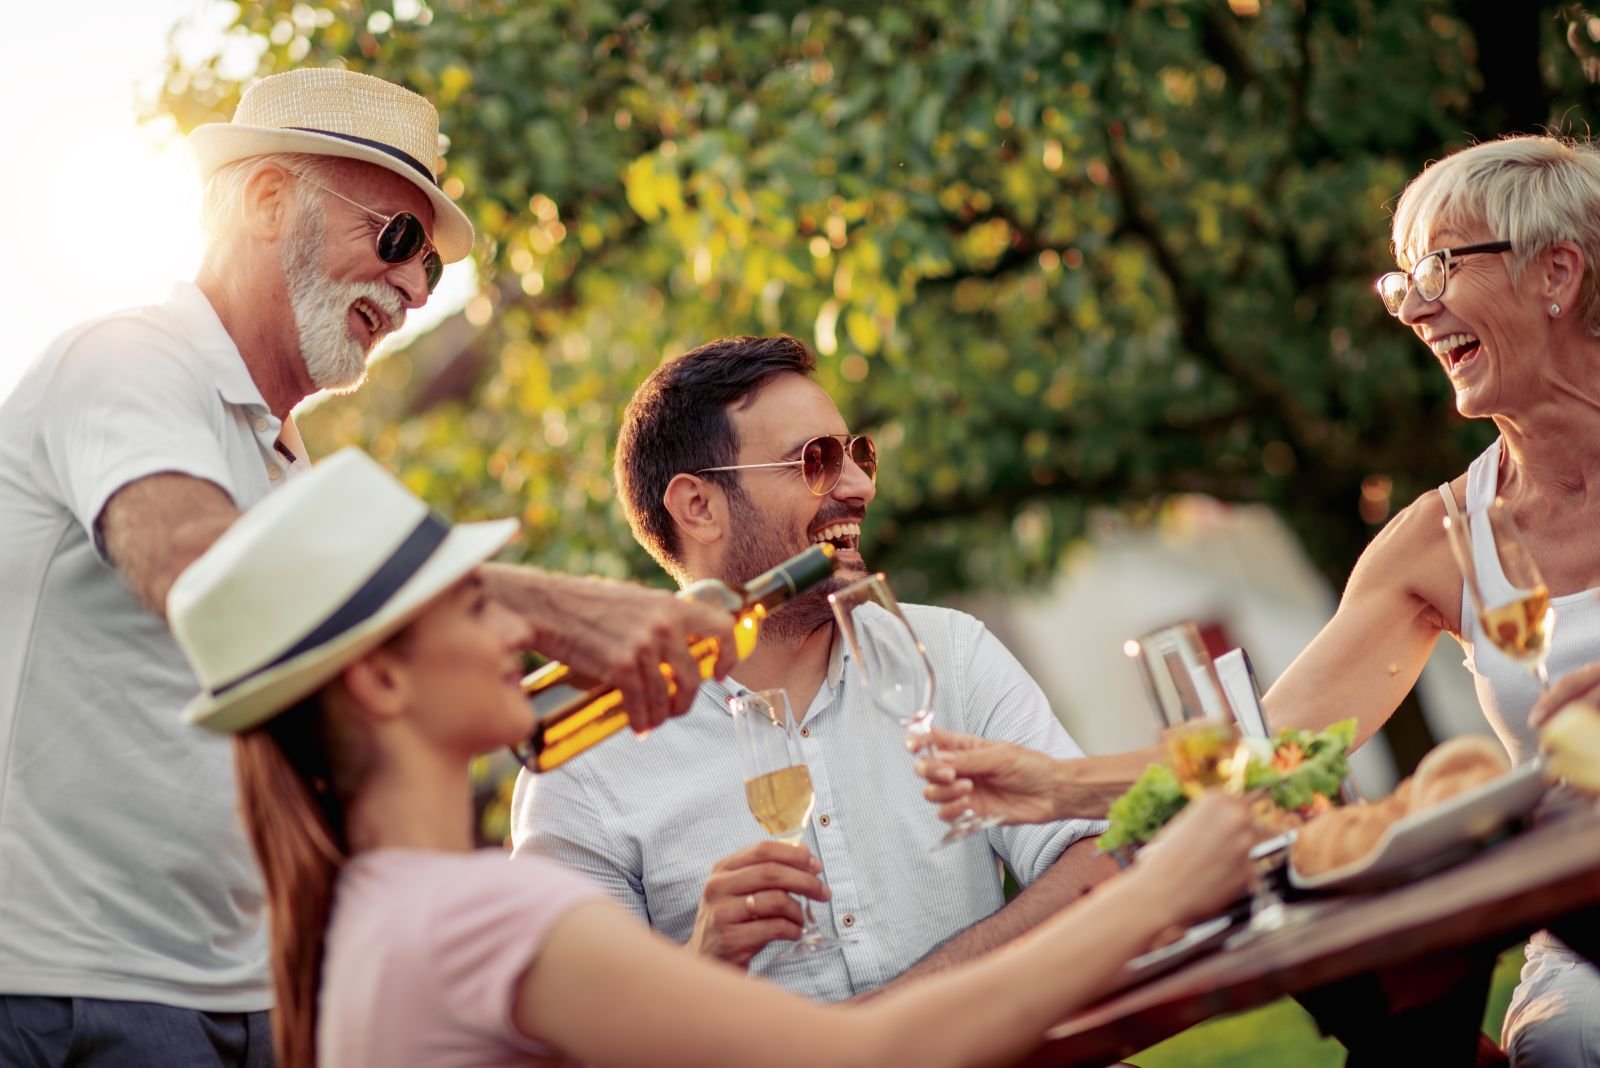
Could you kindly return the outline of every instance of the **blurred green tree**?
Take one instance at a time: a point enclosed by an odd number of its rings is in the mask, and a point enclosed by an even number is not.
[[[240,0],[227,48],[197,62],[173,57],[159,107],[185,127],[230,116],[243,78],[303,64],[341,64],[406,83],[439,104],[450,143],[450,190],[476,221],[482,294],[452,321],[375,368],[378,387],[321,405],[304,423],[316,451],[360,442],[451,515],[522,513],[527,558],[550,567],[648,578],[659,574],[626,533],[609,490],[610,443],[629,392],[663,357],[727,333],[796,333],[820,352],[821,376],[854,427],[877,434],[887,471],[867,533],[869,552],[909,598],[1048,575],[1097,505],[1148,512],[1164,495],[1192,491],[1275,506],[1337,587],[1378,524],[1418,493],[1460,470],[1493,430],[1459,420],[1434,360],[1377,302],[1370,280],[1387,266],[1387,206],[1427,159],[1508,131],[1580,126],[1596,98],[1583,74],[1600,22],[1562,4],[1481,0],[928,0],[912,5],[563,0],[395,0],[391,3]]]

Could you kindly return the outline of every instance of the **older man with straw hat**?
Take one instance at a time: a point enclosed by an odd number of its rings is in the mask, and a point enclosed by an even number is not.
[[[279,73],[248,88],[231,123],[200,127],[190,138],[206,182],[204,212],[211,240],[195,283],[179,283],[165,304],[111,314],[73,328],[50,346],[0,408],[0,880],[0,1065],[270,1065],[269,998],[260,879],[235,814],[232,763],[226,742],[182,727],[179,712],[198,688],[161,615],[171,582],[245,510],[309,464],[290,411],[312,392],[358,386],[374,345],[429,299],[445,263],[466,257],[474,242],[470,220],[439,188],[438,114],[427,100],[393,83],[347,71],[314,69]],[[641,730],[687,708],[693,688],[670,690],[656,665],[696,677],[684,645],[689,633],[731,636],[727,615],[642,588],[502,567],[485,570],[500,599],[530,617],[538,649],[619,684]]]

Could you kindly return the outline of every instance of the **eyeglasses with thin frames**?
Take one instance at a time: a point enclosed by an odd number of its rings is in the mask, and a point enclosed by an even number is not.
[[[800,466],[808,489],[814,496],[823,496],[832,491],[842,477],[846,454],[876,484],[877,462],[874,441],[867,435],[836,434],[813,437],[802,445],[800,458],[796,460],[711,467],[695,471],[697,475],[711,472]]]
[[[443,272],[442,259],[428,237],[422,222],[413,213],[403,211],[387,216],[352,199],[298,171],[293,171],[297,178],[357,208],[382,223],[376,237],[376,251],[381,261],[393,265],[399,265],[421,255],[429,294],[436,288]]]
[[[1467,255],[1509,252],[1513,244],[1507,240],[1490,242],[1433,251],[1423,256],[1409,272],[1396,271],[1385,273],[1376,280],[1376,289],[1388,312],[1398,318],[1407,296],[1413,287],[1423,300],[1431,303],[1441,299],[1448,283],[1450,266],[1456,259]]]

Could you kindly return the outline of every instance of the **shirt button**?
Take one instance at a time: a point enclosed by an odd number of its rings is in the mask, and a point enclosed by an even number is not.
[[[269,421],[263,416],[259,416],[255,419],[254,426],[259,431],[266,431],[269,427]]]
[[[276,481],[280,479],[282,475],[281,469],[274,465],[268,465],[268,476],[270,481]]]
[[[855,917],[851,914],[846,914],[841,921],[844,927],[851,928],[855,925]]]
[[[810,734],[809,727],[804,725],[800,730],[801,737],[809,738]]]
[[[831,817],[827,814],[822,814],[819,818],[819,825],[825,828],[830,826],[831,822]]]

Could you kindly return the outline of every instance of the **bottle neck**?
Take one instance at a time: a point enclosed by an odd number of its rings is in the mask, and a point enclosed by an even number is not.
[[[833,546],[824,544],[812,548],[746,583],[741,590],[746,610],[758,606],[770,611],[833,573]]]

